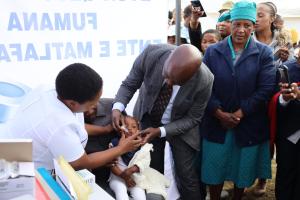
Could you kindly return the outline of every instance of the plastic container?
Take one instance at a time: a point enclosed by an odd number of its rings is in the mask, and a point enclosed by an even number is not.
[[[12,118],[15,113],[16,112],[18,107],[26,95],[30,90],[31,89],[27,86],[23,84],[17,82],[2,80],[0,80],[0,123],[3,123]]]

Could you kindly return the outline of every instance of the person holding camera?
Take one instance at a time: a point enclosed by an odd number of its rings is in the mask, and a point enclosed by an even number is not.
[[[188,32],[189,30],[190,43],[196,47],[201,51],[201,44],[202,30],[201,23],[199,19],[201,17],[205,17],[206,15],[206,14],[200,2],[201,1],[191,1],[191,6],[190,4],[191,11],[191,15],[189,23]]]
[[[286,77],[287,82],[280,82],[280,91],[277,97],[277,107],[276,130],[277,130],[275,139],[276,149],[276,159],[277,165],[276,180],[275,191],[276,199],[279,200],[287,199],[292,200],[300,199],[300,192],[299,194],[300,186],[300,92],[299,88],[300,82],[300,54],[299,52],[297,60],[286,63],[289,78]]]

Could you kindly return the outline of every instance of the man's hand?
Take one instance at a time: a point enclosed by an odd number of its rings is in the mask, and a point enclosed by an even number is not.
[[[280,93],[281,93],[284,100],[287,101],[298,99],[300,99],[300,92],[297,84],[295,83],[293,83],[290,85],[286,83],[281,83],[279,84],[280,88]]]
[[[216,118],[219,119],[221,124],[223,128],[227,129],[231,129],[235,127],[239,124],[240,120],[238,117],[231,113],[225,112],[224,113],[221,109],[217,109],[214,115],[215,115]]]
[[[145,144],[153,140],[154,138],[159,137],[160,137],[160,130],[159,128],[155,128],[149,127],[151,128],[148,128],[144,130],[143,129],[140,133],[142,137],[143,141],[142,144]]]
[[[122,134],[119,142],[118,146],[120,146],[124,152],[124,153],[132,151],[136,149],[140,146],[141,146],[142,142],[142,140],[143,139],[139,138],[139,133],[137,133],[133,134],[133,135],[126,138],[125,139],[125,134]]]
[[[124,121],[124,117],[121,112],[121,111],[117,109],[113,109],[115,110],[112,110],[112,125],[115,130],[119,132],[121,131],[121,126],[125,124]]]

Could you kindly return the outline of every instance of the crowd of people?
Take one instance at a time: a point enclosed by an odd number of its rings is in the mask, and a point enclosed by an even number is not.
[[[299,47],[298,34],[284,28],[284,18],[278,14],[276,5],[270,1],[252,5],[252,12],[250,3],[240,2],[235,4],[231,1],[226,1],[222,6],[218,20],[214,29],[208,29],[202,33],[200,21],[198,20],[202,13],[191,5],[187,6],[184,10],[185,14],[187,9],[191,10],[190,15],[190,22],[188,31],[191,44],[195,45],[204,55],[203,62],[209,67],[215,78],[211,97],[201,123],[200,134],[202,138],[202,147],[201,180],[209,186],[212,199],[218,199],[225,180],[233,181],[235,187],[234,194],[239,200],[245,188],[250,187],[258,177],[254,192],[258,197],[266,192],[267,179],[271,178],[270,167],[270,161],[274,155],[273,145],[281,135],[276,133],[271,142],[271,153],[268,148],[270,136],[270,119],[275,117],[270,115],[270,98],[278,91],[284,95],[288,87],[299,89],[296,85],[277,86],[280,81],[277,71],[278,67],[285,65],[291,70],[290,66],[299,64]],[[293,170],[292,166],[300,167],[300,166],[292,162],[284,163],[288,166],[282,167],[284,158],[278,155],[281,148],[276,147],[277,163],[276,194],[277,199],[299,199],[296,193],[299,188],[299,170]],[[280,129],[279,114],[276,120],[277,124],[274,132]],[[256,156],[248,154],[258,147]],[[239,20],[248,20],[248,25],[235,21]],[[264,50],[260,49],[259,44],[270,47]],[[251,48],[253,41],[259,49]],[[293,136],[298,138],[300,133],[297,133],[298,128]],[[298,139],[294,146],[299,151]],[[283,169],[286,170],[283,178],[281,173]],[[291,154],[299,160],[299,156],[289,152]],[[235,154],[239,154],[240,158],[235,158]],[[300,80],[289,80],[295,83]],[[246,113],[248,105],[250,113]],[[240,26],[245,28],[240,32]],[[272,108],[281,110],[279,103],[278,108]],[[243,37],[247,39],[241,43]],[[229,154],[232,150],[236,153]],[[240,163],[236,167],[234,163]],[[289,193],[283,192],[289,189]],[[180,36],[185,37],[186,33]],[[243,166],[247,168],[238,168]]]
[[[96,176],[96,182],[104,189],[118,200],[134,199],[139,200],[146,199],[151,200],[168,199],[167,192],[170,182],[164,177],[165,169],[165,147],[169,147],[172,155],[170,164],[174,171],[174,181],[180,200],[204,200],[208,196],[213,200],[222,198],[224,181],[231,181],[234,185],[233,191],[234,199],[242,199],[244,192],[256,182],[255,189],[256,195],[264,195],[268,178],[272,178],[271,165],[275,144],[277,165],[275,190],[276,200],[300,200],[300,53],[297,41],[292,36],[291,32],[284,28],[284,18],[277,14],[276,4],[269,2],[255,3],[250,1],[226,2],[219,11],[220,15],[214,29],[202,30],[200,17],[204,15],[204,11],[189,4],[183,11],[183,22],[181,26],[181,44],[175,47],[175,17],[170,16],[167,44],[148,45],[136,59],[129,73],[120,86],[114,98],[101,98],[103,82],[101,76],[86,64],[74,63],[64,68],[56,77],[55,88],[41,87],[33,90],[20,107],[14,119],[10,121],[6,137],[15,138],[31,138],[33,142],[33,159],[36,167],[44,167],[49,170],[54,170],[53,160],[62,154],[74,169],[89,168]],[[125,108],[137,91],[139,92],[132,116],[127,115]],[[287,66],[287,73],[277,73],[280,69],[285,70]]]

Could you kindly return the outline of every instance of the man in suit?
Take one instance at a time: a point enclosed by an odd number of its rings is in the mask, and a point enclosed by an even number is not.
[[[195,159],[200,147],[200,135],[198,129],[199,124],[210,96],[213,80],[213,75],[201,61],[201,54],[197,48],[188,44],[182,45],[178,47],[161,43],[160,45],[149,45],[137,58],[128,76],[122,83],[117,93],[113,107],[112,119],[114,128],[118,130],[123,123],[123,119],[121,113],[131,99],[135,92],[139,89],[139,96],[135,105],[134,114],[141,122],[144,142],[151,142],[154,146],[154,151],[151,155],[151,162],[150,166],[158,170],[163,173],[165,140],[167,140],[170,144],[174,159],[177,185],[182,200],[199,199],[205,198],[200,191],[200,182],[195,163]],[[154,116],[159,112],[156,105],[159,105],[158,99],[161,99],[161,94],[165,84],[172,90],[168,103],[158,123]]]

